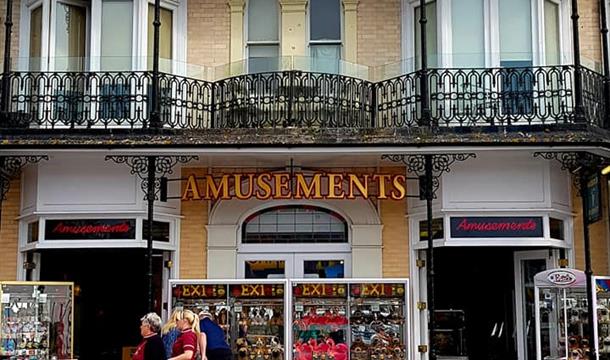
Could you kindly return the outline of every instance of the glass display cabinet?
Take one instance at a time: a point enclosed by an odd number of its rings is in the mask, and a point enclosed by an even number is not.
[[[592,336],[588,329],[588,318],[586,288],[586,277],[583,271],[561,268],[541,272],[534,276],[535,290],[537,360],[572,359],[590,359],[590,343]]]
[[[231,347],[235,358],[239,359],[260,360],[281,360],[285,358],[286,337],[285,317],[286,319],[287,285],[286,280],[259,280],[255,281],[243,280],[229,280],[222,282],[210,280],[170,280],[171,296],[170,303],[173,308],[168,310],[168,316],[174,308],[181,307],[190,309],[197,313],[207,311],[214,315],[214,319],[226,332],[227,340]]]
[[[26,360],[71,359],[73,355],[73,283],[64,282],[0,282],[0,301],[2,308],[0,315],[0,358],[15,360]]]
[[[367,282],[349,283],[350,291],[349,304],[351,336],[350,354],[352,359],[391,360],[405,359],[409,356],[407,352],[408,336],[407,332],[408,326],[408,296],[408,282]]]
[[[594,295],[594,299],[596,306],[596,310],[595,317],[597,325],[595,329],[596,332],[594,337],[597,341],[598,357],[599,360],[610,360],[610,277],[603,276],[605,277],[594,277],[595,290]]]
[[[345,280],[332,279],[328,280],[291,280],[292,314],[291,313],[293,358],[297,360],[309,360],[313,359],[332,360],[387,360],[408,358],[408,280]]]

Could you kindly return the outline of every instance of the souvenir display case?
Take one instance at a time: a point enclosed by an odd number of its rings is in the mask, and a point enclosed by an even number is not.
[[[598,341],[597,345],[598,353],[598,359],[603,360],[610,360],[610,277],[594,277],[595,290],[594,295],[594,299],[596,306],[596,312],[595,317],[597,326],[595,330],[596,332],[594,338]]]
[[[293,309],[292,330],[293,357],[295,360],[326,359],[347,360],[349,351],[348,340],[349,329],[348,324],[348,283],[310,283],[302,282],[292,284]]]
[[[284,322],[286,317],[287,289],[286,280],[261,280],[257,281],[243,280],[229,280],[222,282],[210,280],[170,280],[172,309],[168,310],[168,316],[174,308],[179,307],[187,308],[196,312],[207,311],[215,316],[215,320],[226,332],[228,341],[236,359],[265,360],[281,360],[285,358],[286,329]]]
[[[327,281],[291,280],[292,314],[292,335],[293,359],[298,360],[321,359],[319,360],[345,360],[349,359],[360,360],[378,360],[404,359],[408,357],[408,284],[407,280],[344,280],[331,279]]]
[[[45,282],[0,282],[0,302],[1,306],[0,319],[0,358],[15,360],[30,360],[71,359],[73,354],[73,283]]]
[[[408,303],[408,285],[407,280],[393,281],[378,280],[374,282],[349,283],[350,291],[349,304],[351,336],[350,354],[352,359],[357,360],[369,359],[374,360],[391,360],[406,359],[408,355]]]
[[[561,268],[541,272],[534,276],[535,290],[537,360],[572,359],[590,359],[590,342],[593,338],[588,329],[588,318],[586,288],[586,275],[581,271],[572,269]]]

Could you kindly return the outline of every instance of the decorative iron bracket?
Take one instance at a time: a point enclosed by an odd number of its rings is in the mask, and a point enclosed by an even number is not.
[[[0,156],[0,189],[1,193],[0,200],[2,201],[6,200],[6,196],[10,188],[10,181],[20,174],[23,167],[29,164],[39,163],[42,160],[48,160],[48,156],[44,155],[27,155],[23,156]]]
[[[386,154],[381,156],[382,160],[388,160],[394,162],[399,162],[405,164],[407,167],[408,172],[414,173],[419,177],[425,176],[425,163],[426,155],[431,155],[432,159],[432,198],[436,198],[436,193],[440,186],[440,178],[444,173],[449,172],[452,164],[458,161],[464,161],[470,158],[476,158],[476,154],[472,153],[455,153],[453,154]]]
[[[610,165],[610,159],[598,155],[583,151],[577,151],[573,152],[535,152],[532,156],[542,158],[548,160],[554,160],[560,162],[562,170],[567,170],[570,174],[578,176],[572,176],[573,185],[574,185],[576,189],[580,189],[580,183],[582,178],[595,174],[605,167]],[[576,192],[580,195],[580,192]]]
[[[131,168],[130,173],[138,176],[141,180],[141,188],[145,195],[144,199],[148,201],[148,193],[147,189],[148,185],[148,160],[149,156],[110,155],[105,157],[106,161],[112,161],[118,164],[125,164]],[[159,195],[161,188],[161,179],[173,173],[173,168],[179,163],[184,164],[194,160],[199,160],[198,156],[181,155],[177,156],[155,156],[155,174],[159,174],[155,178],[154,192],[155,200],[159,200]]]

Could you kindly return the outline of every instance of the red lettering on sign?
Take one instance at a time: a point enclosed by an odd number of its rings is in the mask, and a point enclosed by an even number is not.
[[[486,222],[468,222],[468,219],[463,219],[458,226],[458,230],[467,231],[519,231],[517,230],[526,231],[535,231],[537,226],[535,221],[529,219],[525,221],[519,222],[492,222],[494,221]]]
[[[52,231],[58,234],[85,234],[108,233],[124,233],[130,231],[130,224],[126,222],[124,223],[112,225],[93,225],[73,226],[65,225],[61,222],[55,226]]]

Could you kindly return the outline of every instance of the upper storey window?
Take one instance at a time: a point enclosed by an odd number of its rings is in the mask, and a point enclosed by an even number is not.
[[[154,5],[147,0],[26,0],[27,10],[21,13],[23,34],[28,34],[20,38],[20,58],[29,59],[26,65],[30,70],[71,71],[96,70],[111,71],[143,70],[152,68]],[[175,71],[177,66],[176,60],[182,61],[185,57],[185,44],[186,22],[176,21],[181,17],[186,17],[186,2],[182,0],[162,0],[160,14],[160,67],[161,71]],[[138,16],[143,9],[145,16]]]
[[[433,0],[426,3],[427,31],[426,38],[428,63],[428,67],[514,67],[564,64],[571,61],[569,35],[565,32],[570,30],[569,2],[564,0]],[[420,2],[416,0],[403,0],[403,10],[404,58],[412,60],[413,67],[417,68],[421,67],[420,40]]]
[[[339,61],[341,58],[341,26],[340,5],[339,0],[309,0],[309,15],[310,33],[309,48],[313,63],[312,70],[316,71],[336,73],[338,71]]]
[[[277,70],[279,54],[279,9],[277,0],[249,0],[247,12],[248,13],[247,36],[247,48],[248,68],[249,72],[260,72]]]

